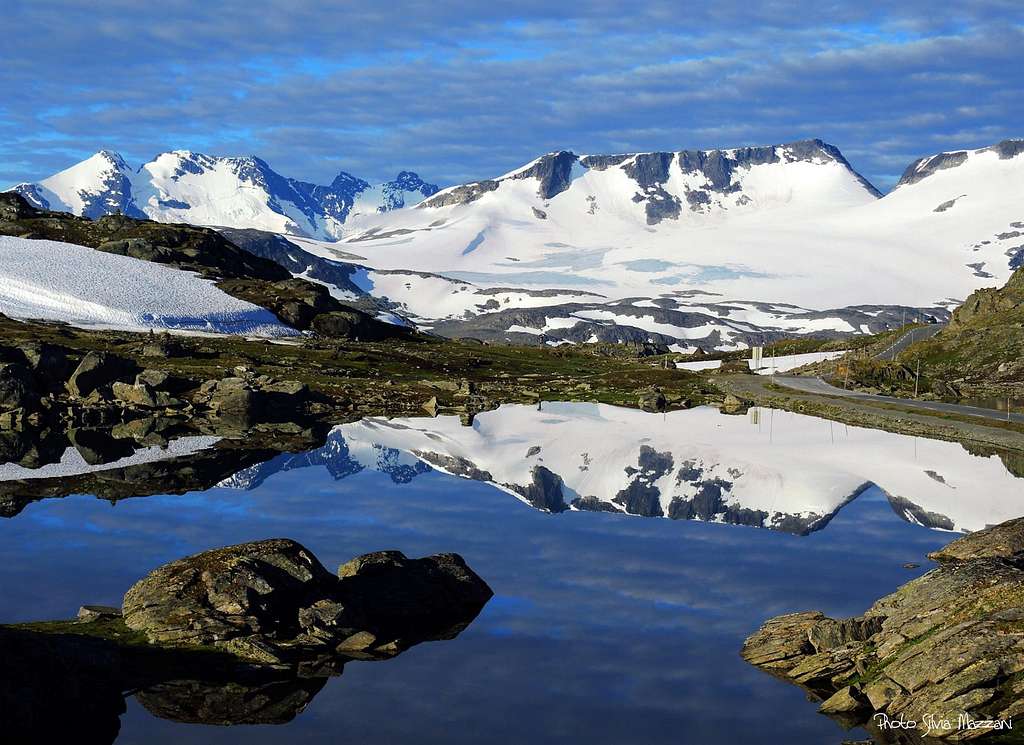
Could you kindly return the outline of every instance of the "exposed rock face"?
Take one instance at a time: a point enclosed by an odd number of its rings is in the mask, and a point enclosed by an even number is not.
[[[1024,153],[1024,139],[1009,139],[985,149],[997,152],[1001,159],[1009,159]]]
[[[942,153],[918,159],[909,165],[897,183],[897,187],[916,183],[938,171],[956,167],[963,164],[968,158],[968,153],[964,151]]]
[[[500,181],[494,180],[484,180],[447,189],[421,202],[418,208],[437,207],[469,203],[477,200],[485,194],[497,190]]]
[[[538,196],[542,199],[549,199],[568,189],[571,182],[572,169],[578,159],[574,153],[567,151],[561,151],[543,156],[533,163],[530,167],[517,172],[509,178],[514,179],[537,178],[539,182]]]
[[[865,723],[871,728],[871,713],[883,713],[892,719],[949,721],[950,728],[934,727],[929,737],[958,742],[991,734],[991,728],[966,729],[965,720],[1009,720],[1024,714],[1024,519],[1017,519],[967,536],[930,555],[940,566],[876,602],[864,615],[839,621],[817,612],[799,613],[770,619],[744,643],[742,655],[748,661],[780,677],[795,682],[825,700],[821,712],[845,717],[845,723]],[[920,742],[925,734],[923,725],[904,742]],[[903,742],[890,733],[880,732],[881,742]]]
[[[355,310],[340,310],[322,314],[315,318],[311,326],[312,330],[320,335],[335,338],[365,341],[375,341],[407,334],[399,327],[378,321],[366,314]]]
[[[306,548],[289,539],[271,539],[212,550],[164,565],[143,578],[126,593],[123,605],[124,622],[129,628],[145,633],[151,643],[175,646],[215,645],[226,652],[255,662],[277,663],[312,654],[359,656],[390,656],[421,640],[451,637],[473,619],[493,593],[457,554],[442,554],[412,561],[396,550],[361,556],[339,567],[339,577],[332,576]]]
[[[531,483],[525,487],[512,484],[505,485],[514,490],[535,508],[554,513],[566,511],[568,507],[564,500],[562,485],[562,478],[548,469],[546,466],[533,466]]]

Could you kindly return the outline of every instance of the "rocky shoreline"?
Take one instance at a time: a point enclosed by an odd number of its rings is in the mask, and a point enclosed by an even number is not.
[[[771,674],[806,689],[820,704],[819,711],[837,720],[844,727],[864,726],[878,743],[954,742],[1011,736],[1024,712],[1024,517],[962,537],[928,556],[939,566],[874,603],[862,616],[835,620],[819,612],[794,613],[770,619],[743,644],[743,659]]]

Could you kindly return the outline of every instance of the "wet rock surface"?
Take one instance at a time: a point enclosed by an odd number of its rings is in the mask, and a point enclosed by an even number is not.
[[[878,601],[860,617],[834,620],[819,612],[797,613],[770,619],[743,644],[743,658],[773,675],[800,685],[822,701],[820,712],[836,717],[845,726],[864,725],[883,743],[956,742],[988,737],[1005,731],[1000,724],[1024,715],[1024,519],[1017,519],[971,534],[930,555],[940,566]],[[891,731],[880,724],[885,718],[919,722],[917,729]],[[968,726],[968,722],[996,722],[991,726]]]

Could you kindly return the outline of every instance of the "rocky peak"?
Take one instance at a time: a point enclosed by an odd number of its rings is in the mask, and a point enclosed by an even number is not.
[[[394,188],[409,192],[417,192],[426,197],[430,196],[439,191],[439,187],[435,184],[431,184],[424,181],[419,175],[414,172],[404,170],[399,172],[397,176],[393,181],[385,182],[385,186],[392,185]]]
[[[972,151],[962,150],[944,152],[920,158],[911,163],[904,172],[895,188],[916,183],[939,171],[958,167],[967,162],[972,155],[990,152],[995,152],[1001,160],[1008,160],[1024,153],[1024,139],[1007,139],[993,145]]]
[[[536,178],[540,183],[538,190],[538,196],[542,199],[549,199],[568,189],[572,179],[572,170],[578,159],[576,155],[569,151],[561,151],[547,154],[539,158],[527,167],[512,174],[507,178],[516,179]]]

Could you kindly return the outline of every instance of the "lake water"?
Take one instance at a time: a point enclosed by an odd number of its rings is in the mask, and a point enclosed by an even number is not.
[[[850,738],[798,690],[745,664],[737,654],[744,639],[771,615],[815,608],[837,617],[859,614],[876,599],[929,568],[924,556],[956,535],[921,525],[944,520],[966,529],[1024,513],[1024,486],[995,454],[972,455],[958,445],[872,432],[775,411],[730,418],[709,410],[658,415],[583,405],[552,405],[541,411],[512,406],[480,416],[472,428],[442,419],[358,422],[336,429],[324,447],[305,455],[282,455],[205,491],[107,502],[85,494],[35,501],[0,525],[0,623],[72,617],[82,603],[119,605],[123,592],[138,578],[161,563],[216,546],[278,536],[300,540],[330,568],[360,553],[393,547],[415,557],[443,551],[458,551],[496,592],[479,617],[454,640],[421,644],[388,662],[350,662],[290,722],[274,725],[207,726],[158,718],[129,696],[117,743],[700,743],[836,743]],[[564,506],[587,496],[612,508],[688,509],[715,521],[658,519],[601,511],[544,512],[530,505],[539,461],[560,479]],[[726,524],[755,516],[765,527]]]

